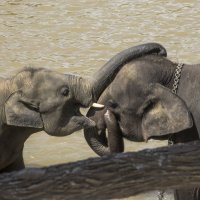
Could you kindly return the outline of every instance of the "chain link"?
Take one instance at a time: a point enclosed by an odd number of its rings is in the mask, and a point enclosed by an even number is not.
[[[175,76],[173,85],[172,92],[175,94],[177,94],[178,86],[180,80],[181,74],[182,69],[184,64],[183,63],[179,63],[176,68],[174,76]]]

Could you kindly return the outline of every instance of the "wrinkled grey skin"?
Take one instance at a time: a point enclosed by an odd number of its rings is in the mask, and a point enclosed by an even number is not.
[[[146,141],[151,138],[161,140],[171,138],[174,143],[188,142],[194,140],[199,139],[200,133],[200,85],[200,65],[184,65],[182,71],[177,96],[171,92],[174,79],[174,74],[177,64],[161,56],[146,56],[134,60],[125,65],[120,71],[110,85],[101,96],[98,102],[107,105],[104,109],[99,110],[91,108],[87,115],[96,122],[97,126],[92,128],[85,129],[85,138],[92,149],[99,155],[106,155],[113,152],[123,152],[123,138],[133,141],[138,142]],[[175,195],[177,200],[200,199],[198,190],[184,190],[176,191]],[[112,124],[105,121],[109,118],[109,112],[111,117]],[[117,140],[107,141],[111,138],[110,133]],[[106,126],[108,129],[108,139],[106,137],[105,132]],[[115,120],[112,119],[114,115]]]
[[[24,168],[23,158],[22,154],[24,143],[29,136],[34,133],[43,130],[50,135],[57,136],[65,136],[70,134],[83,128],[95,126],[94,122],[80,113],[80,107],[89,107],[92,102],[96,101],[104,90],[113,79],[118,71],[124,64],[132,59],[148,54],[155,54],[166,55],[166,51],[161,45],[154,43],[150,43],[142,45],[136,46],[121,52],[115,56],[98,71],[94,75],[92,81],[78,76],[67,74],[66,75],[45,69],[38,69],[28,68],[23,70],[11,78],[9,79],[1,79],[0,82],[0,161],[0,172],[16,170]]]

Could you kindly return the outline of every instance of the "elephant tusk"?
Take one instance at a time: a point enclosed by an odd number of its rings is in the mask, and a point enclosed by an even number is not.
[[[102,104],[94,103],[93,102],[92,107],[99,108],[104,108],[104,105]]]

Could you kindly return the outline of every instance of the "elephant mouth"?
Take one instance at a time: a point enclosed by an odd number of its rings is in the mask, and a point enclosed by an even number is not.
[[[82,115],[80,116],[76,116],[72,117],[73,124],[74,122],[78,127],[85,128],[95,127],[96,125],[96,123],[92,120],[87,117],[86,117]]]
[[[84,128],[88,128],[95,127],[96,125],[96,123],[87,117],[86,117],[82,115],[80,116],[73,116],[67,123],[65,120],[65,125],[64,125],[61,127],[57,128],[47,127],[45,128],[45,132],[49,135],[58,137],[67,136]]]

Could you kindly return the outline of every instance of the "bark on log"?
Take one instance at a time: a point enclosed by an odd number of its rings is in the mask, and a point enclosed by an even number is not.
[[[93,158],[73,163],[52,166],[48,167],[40,168],[25,169],[21,171],[3,174],[0,175],[0,200],[67,200],[65,199],[73,200],[78,199],[97,200],[126,197],[151,190],[175,188],[185,188],[200,187],[200,141],[181,145],[177,145],[168,147],[164,147],[151,150],[147,149],[139,152],[118,154],[99,158]]]

